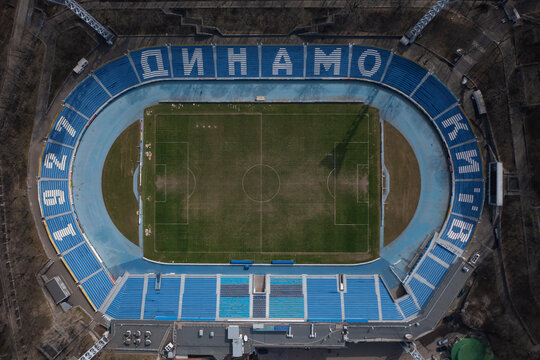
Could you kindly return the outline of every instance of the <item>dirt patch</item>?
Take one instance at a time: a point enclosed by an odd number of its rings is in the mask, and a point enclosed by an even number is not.
[[[390,175],[390,191],[385,204],[385,215],[384,244],[387,245],[397,238],[407,226],[415,213],[418,204],[421,188],[419,167],[414,153],[410,145],[400,132],[389,123],[384,122],[384,132],[385,142],[384,147],[385,165]]]
[[[369,182],[368,175],[365,175],[358,179],[358,190],[363,193],[368,193],[369,187]]]
[[[156,189],[161,190],[165,190],[176,191],[180,190],[185,189],[186,185],[187,179],[181,177],[163,176],[157,176],[155,181]]]
[[[139,153],[139,148],[137,147],[139,135],[139,123],[136,122],[131,125],[116,139],[107,156],[103,170],[102,181],[103,196],[106,207],[110,217],[121,233],[132,242],[137,245],[139,241],[138,230],[138,200],[133,192],[133,175],[138,165]]]
[[[164,176],[157,176],[156,178],[155,185],[158,190],[164,190],[167,184],[166,179]]]

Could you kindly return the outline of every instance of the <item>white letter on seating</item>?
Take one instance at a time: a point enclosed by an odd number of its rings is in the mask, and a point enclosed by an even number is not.
[[[372,77],[380,68],[382,62],[380,54],[376,50],[372,49],[366,49],[360,56],[358,60],[358,66],[360,73],[364,76],[368,77]],[[368,56],[373,56],[374,58],[374,63],[373,67],[369,70],[365,70],[365,61],[367,57]]]
[[[455,115],[443,121],[442,120],[442,125],[446,128],[451,127],[449,126],[454,126],[453,130],[450,132],[448,134],[450,140],[454,140],[457,136],[458,131],[461,130],[468,130],[467,126],[462,122],[463,118],[459,113]]]
[[[235,54],[234,52],[234,48],[228,48],[228,57],[229,75],[234,77],[235,73],[235,64],[236,62],[240,63],[241,73],[241,75],[247,75],[247,65],[246,52],[246,48],[241,48],[239,49],[240,53],[239,54]]]
[[[65,200],[64,191],[56,189],[54,190],[47,190],[43,192],[43,200],[45,205],[48,206],[52,206],[57,204],[61,205],[65,203]]]
[[[61,241],[66,237],[69,235],[73,236],[77,235],[76,234],[71,223],[69,223],[66,228],[59,230],[53,233],[53,238],[57,241]]]
[[[59,169],[63,171],[65,168],[67,157],[66,155],[62,155],[62,160],[58,162],[56,155],[52,153],[48,153],[45,157],[44,164],[45,167],[52,170],[53,164]]]
[[[447,237],[453,240],[459,240],[464,243],[468,241],[469,237],[471,236],[471,232],[473,228],[473,224],[457,219],[453,219],[452,223],[448,231]]]
[[[475,159],[474,161],[473,157],[478,157],[476,150],[467,150],[469,151],[465,151],[457,153],[456,154],[456,159],[460,160],[464,160],[470,165],[463,165],[458,167],[458,172],[461,173],[467,173],[476,172],[480,170],[479,164]]]
[[[197,73],[200,77],[204,75],[203,68],[203,61],[202,48],[196,48],[193,53],[191,58],[189,60],[188,49],[184,48],[182,50],[182,55],[184,71],[184,75],[187,76],[191,75],[195,62],[197,65]]]
[[[319,48],[315,48],[314,69],[314,75],[320,75],[321,64],[324,67],[325,71],[329,71],[331,66],[334,65],[333,75],[339,75],[340,71],[341,57],[341,48],[334,49],[328,56]]]
[[[146,79],[158,76],[168,76],[168,70],[165,70],[161,51],[158,49],[153,49],[149,50],[141,52],[141,64],[143,71],[142,77]],[[148,60],[149,57],[155,57],[156,62],[157,66],[157,70],[151,70]]]
[[[474,199],[474,196],[471,194],[459,193],[458,197],[458,201],[461,202],[469,203],[473,203]]]
[[[71,137],[74,137],[76,132],[72,125],[70,124],[64,116],[61,116],[55,127],[55,129],[58,133],[59,132],[64,128],[68,133]]]
[[[285,48],[280,48],[277,53],[274,61],[272,64],[272,75],[277,75],[279,74],[279,70],[283,70],[282,69],[286,71],[286,75],[292,75],[293,66],[288,53]],[[282,58],[284,62],[280,62],[282,61]]]

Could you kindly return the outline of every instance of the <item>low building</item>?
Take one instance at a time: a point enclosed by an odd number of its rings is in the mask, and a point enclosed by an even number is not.
[[[63,281],[60,276],[56,276],[51,279],[45,283],[45,286],[48,291],[57,305],[62,302],[66,300],[71,294]]]

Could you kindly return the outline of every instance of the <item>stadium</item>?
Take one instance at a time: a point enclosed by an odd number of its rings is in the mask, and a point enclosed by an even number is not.
[[[484,178],[480,153],[474,134],[454,95],[434,76],[420,66],[387,50],[354,45],[340,46],[259,46],[162,47],[142,49],[110,62],[96,70],[77,86],[64,101],[64,108],[55,121],[43,150],[40,179],[40,200],[45,226],[55,249],[94,309],[113,319],[135,319],[173,321],[224,321],[237,320],[281,322],[297,321],[347,323],[352,334],[356,323],[384,325],[394,322],[417,322],[425,311],[431,297],[436,302],[440,284],[462,271],[460,258],[473,234],[484,203]],[[108,149],[103,140],[107,137],[115,139],[115,129],[124,130],[118,119],[133,120],[127,113],[140,114],[147,106],[162,102],[252,102],[259,98],[266,102],[335,102],[338,97],[343,102],[361,102],[377,107],[387,121],[401,112],[399,108],[392,114],[383,104],[401,96],[422,111],[427,120],[438,130],[429,134],[427,125],[412,128],[423,132],[417,142],[442,142],[446,148],[419,166],[431,185],[421,187],[426,199],[421,198],[418,211],[440,221],[433,213],[448,198],[431,194],[449,192],[450,206],[438,216],[444,218],[442,227],[416,225],[414,218],[400,241],[418,246],[433,232],[416,264],[408,274],[394,264],[396,256],[410,256],[402,251],[381,250],[387,256],[365,265],[282,266],[295,263],[286,259],[272,260],[273,266],[254,264],[248,259],[232,259],[230,265],[174,265],[152,262],[131,251],[113,236],[113,229],[107,229],[107,211],[92,201],[96,184],[101,185],[100,170],[88,165],[103,162]],[[450,161],[449,168],[440,171],[451,179],[450,187],[441,174],[433,175],[428,163]],[[389,292],[402,285],[406,292],[395,300]],[[307,98],[313,87],[321,87],[323,95]],[[264,285],[255,291],[255,280],[263,276]],[[396,340],[404,339],[410,331],[405,326]],[[224,89],[222,98],[215,97],[213,87]],[[103,144],[101,154],[94,149],[97,142]],[[104,231],[107,237],[101,242],[97,240]],[[126,109],[126,104],[137,104]]]
[[[0,214],[6,265],[0,274],[9,346],[13,358],[70,358],[90,359],[159,358],[330,359],[334,357],[466,359],[468,351],[492,359],[491,347],[506,355],[516,333],[504,321],[520,329],[522,353],[533,354],[537,325],[527,303],[536,299],[534,280],[537,213],[532,195],[535,183],[526,166],[535,154],[531,109],[534,105],[533,56],[515,73],[509,72],[515,57],[526,58],[517,40],[510,50],[505,35],[533,22],[535,5],[458,3],[447,1],[377,4],[354,2],[185,2],[78,2],[53,0],[41,9],[27,4],[17,4],[0,107],[7,114],[0,127],[6,146],[0,158]],[[19,55],[13,42],[24,33],[27,42],[40,40],[45,50],[37,57]],[[6,91],[24,94],[34,80],[35,105],[21,95],[23,107],[10,107]],[[31,65],[22,82],[14,77],[15,58]],[[35,120],[16,122],[11,116],[24,117],[35,111]],[[522,30],[527,41],[536,39],[534,30]],[[282,23],[269,20],[282,15]],[[508,20],[497,20],[500,11]],[[32,8],[26,19],[21,12]]]

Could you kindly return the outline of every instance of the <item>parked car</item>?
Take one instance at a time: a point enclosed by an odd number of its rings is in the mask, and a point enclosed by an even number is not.
[[[476,263],[479,259],[480,258],[480,254],[478,253],[476,253],[471,257],[470,262],[472,264],[476,264]]]
[[[442,339],[444,340],[439,340],[437,343],[438,346],[444,345],[448,343],[448,339]]]

